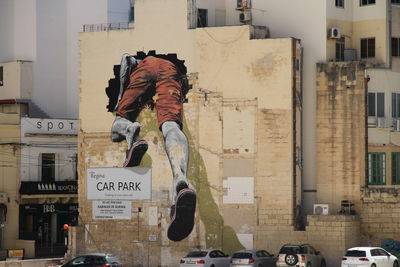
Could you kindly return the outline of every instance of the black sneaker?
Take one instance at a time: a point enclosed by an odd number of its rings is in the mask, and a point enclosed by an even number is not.
[[[196,206],[196,193],[191,188],[185,188],[180,190],[176,198],[176,203],[171,209],[171,222],[169,226],[167,236],[172,241],[180,241],[187,237],[192,231],[194,226],[194,221]]]
[[[126,159],[124,163],[123,162],[123,167],[131,167],[138,166],[140,163],[143,156],[146,152],[148,148],[148,143],[144,140],[140,140],[136,142],[135,142],[132,146],[126,153]]]

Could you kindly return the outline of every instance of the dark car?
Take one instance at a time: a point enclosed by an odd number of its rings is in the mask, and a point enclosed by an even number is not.
[[[93,254],[89,254],[77,256],[77,257],[62,265],[61,267],[122,267],[117,258],[109,254],[97,253]]]

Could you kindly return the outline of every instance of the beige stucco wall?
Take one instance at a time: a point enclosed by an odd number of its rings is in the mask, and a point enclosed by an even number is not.
[[[375,38],[375,58],[362,59],[364,61],[381,64],[377,66],[389,66],[389,38],[387,34],[388,29],[386,19],[378,20],[372,20],[352,21],[332,19],[327,19],[327,28],[336,27],[340,28],[341,35],[345,37],[345,48],[356,49],[357,53],[357,60],[361,59],[361,47],[360,42],[362,38]],[[335,39],[327,39],[327,61],[334,60],[335,58]]]
[[[358,21],[354,22],[353,27],[353,33],[352,46],[357,49],[357,58],[361,59],[361,45],[360,42],[362,38],[375,38],[375,57],[368,59],[362,59],[368,62],[371,62],[381,64],[381,66],[389,67],[388,47],[389,43],[388,40],[389,40],[387,32],[388,30],[386,18],[381,20],[368,20]]]
[[[16,61],[12,62],[0,63],[0,67],[3,67],[3,86],[0,86],[1,90],[0,99],[13,99],[24,98],[26,99],[31,98],[32,94],[33,79],[33,75],[32,62],[24,61]]]

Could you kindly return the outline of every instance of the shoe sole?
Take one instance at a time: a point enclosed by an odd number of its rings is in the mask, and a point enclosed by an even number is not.
[[[140,140],[132,145],[131,149],[128,151],[127,152],[126,159],[124,163],[123,162],[123,167],[134,167],[139,165],[141,161],[143,156],[146,152],[148,148],[148,145],[146,141],[144,140]]]
[[[187,237],[192,231],[194,226],[194,221],[196,205],[196,193],[191,189],[187,188],[182,190],[178,193],[177,200],[175,206],[175,212],[172,218],[172,220],[169,226],[167,235],[170,240],[175,242],[180,241]]]

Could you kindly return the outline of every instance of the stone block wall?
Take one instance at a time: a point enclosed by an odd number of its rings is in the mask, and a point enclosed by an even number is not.
[[[392,239],[400,242],[400,188],[388,187],[370,187],[362,189],[362,195],[363,205],[360,217],[361,217],[362,240],[364,245],[376,246],[380,246],[383,239]]]

